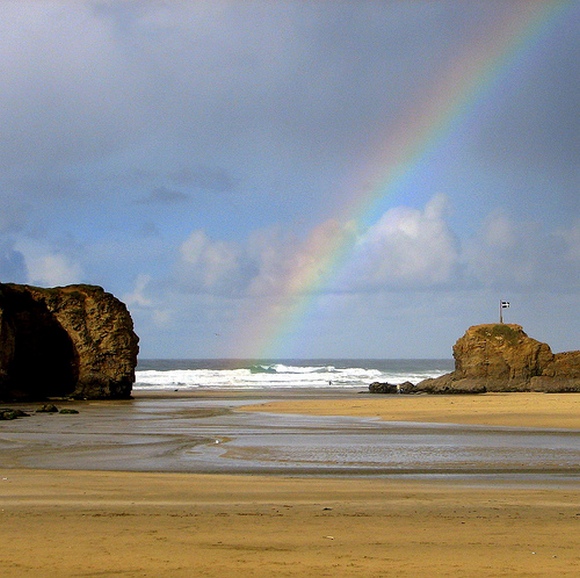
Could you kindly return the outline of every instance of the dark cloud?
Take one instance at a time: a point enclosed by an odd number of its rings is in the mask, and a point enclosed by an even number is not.
[[[26,21],[35,34],[27,37],[16,19],[18,11],[4,9],[4,24],[16,30],[14,42],[3,51],[3,129],[0,146],[4,174],[26,170],[40,183],[49,171],[56,177],[72,169],[102,172],[117,156],[136,170],[148,168],[162,156],[172,156],[168,173],[175,185],[217,191],[231,191],[249,173],[257,182],[266,181],[265,170],[286,181],[291,174],[299,197],[297,172],[317,178],[323,172],[329,190],[333,190],[332,175],[363,163],[405,117],[412,123],[412,102],[426,100],[456,56],[464,51],[476,31],[492,31],[506,9],[502,3],[452,2],[422,3],[419,18],[416,3],[329,2],[247,3],[98,2],[30,6]],[[480,149],[495,162],[510,164],[513,157],[520,166],[531,158],[543,164],[569,163],[578,144],[576,52],[568,36],[543,57],[525,87],[478,129]]]
[[[139,0],[124,0],[123,2],[113,1],[96,1],[90,3],[93,13],[99,18],[109,19],[112,22],[117,33],[121,35],[130,33],[138,21],[139,17],[146,13],[147,9],[146,3]]]
[[[235,181],[225,169],[205,166],[194,166],[190,167],[185,167],[168,175],[170,179],[179,185],[213,191],[224,192],[231,191],[235,186]]]
[[[580,211],[578,156],[580,148],[580,116],[577,111],[580,100],[580,86],[578,71],[579,48],[577,23],[580,17],[580,4],[571,3],[556,22],[558,27],[549,27],[536,37],[526,39],[526,49],[504,72],[500,82],[478,112],[481,120],[470,136],[468,151],[482,166],[499,177],[497,181],[504,184],[507,196],[513,196],[520,208],[544,205],[547,195],[561,218],[567,221]]]
[[[580,116],[577,111],[580,100],[580,84],[577,71],[578,53],[569,49],[560,51],[557,44],[551,50],[540,55],[533,53],[534,68],[514,71],[514,75],[520,77],[520,81],[510,90],[508,85],[505,98],[497,99],[493,113],[481,127],[479,142],[482,151],[495,163],[518,169],[526,165],[556,173],[577,167],[580,147]]]
[[[162,187],[157,187],[151,191],[148,195],[137,200],[138,203],[143,204],[154,204],[171,205],[189,200],[189,196],[183,192]]]
[[[147,221],[142,224],[139,229],[139,235],[143,237],[147,237],[152,238],[159,236],[159,230],[157,226],[152,221]]]
[[[23,230],[28,222],[28,216],[32,208],[29,204],[19,199],[17,195],[0,194],[0,201],[1,205],[0,216],[0,234],[12,234]]]

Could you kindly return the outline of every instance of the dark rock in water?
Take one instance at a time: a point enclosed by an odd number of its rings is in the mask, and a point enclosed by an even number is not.
[[[135,377],[139,339],[134,332],[132,320],[125,305],[100,287],[85,285],[51,288],[41,288],[23,285],[0,284],[0,400],[40,400],[52,397],[67,397],[92,399],[129,398]]]
[[[380,382],[374,382],[370,384],[369,389],[370,393],[393,394],[405,394],[414,393],[415,389],[415,385],[408,381],[401,384],[391,384],[387,382],[382,383]]]
[[[29,417],[30,414],[18,409],[8,408],[0,408],[0,420],[12,420],[16,419],[20,417]]]
[[[64,408],[59,411],[60,414],[79,414],[79,411],[75,409],[69,408]]]
[[[36,413],[58,413],[59,409],[53,404],[45,404],[38,409],[37,408]]]
[[[513,324],[488,324],[473,326],[453,346],[453,354],[455,361],[455,371],[437,378],[424,380],[417,385],[416,391],[431,393],[474,393],[527,391],[550,392],[580,392],[580,351],[553,354],[549,346],[527,336],[521,326]]]

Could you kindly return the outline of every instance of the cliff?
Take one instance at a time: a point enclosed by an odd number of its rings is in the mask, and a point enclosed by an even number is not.
[[[133,323],[125,304],[98,286],[80,285],[47,289],[23,285],[0,284],[0,400],[30,400],[64,396],[68,397],[97,399],[130,397],[137,362],[138,338],[133,329]]]
[[[521,391],[565,392],[580,392],[580,351],[576,351],[554,354],[548,345],[527,336],[521,326],[513,324],[484,324],[470,327],[464,335],[453,345],[453,354],[455,361],[455,371],[435,379],[424,380],[417,385],[416,391],[432,393],[471,393]]]

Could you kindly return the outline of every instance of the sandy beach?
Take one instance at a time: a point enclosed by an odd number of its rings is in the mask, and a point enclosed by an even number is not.
[[[577,477],[539,484],[523,481],[457,480],[443,476],[425,480],[409,478],[241,474],[214,474],[46,469],[10,467],[0,470],[0,537],[4,548],[0,560],[0,574],[10,577],[33,576],[59,577],[78,576],[303,576],[398,576],[402,577],[433,576],[576,576],[580,574],[580,488]],[[366,397],[354,395],[331,399],[280,400],[252,408],[268,412],[337,413],[400,420],[463,421],[467,423],[521,425],[528,427],[577,428],[580,396],[529,394],[445,397]],[[29,430],[43,423],[55,425],[59,416],[23,422]],[[2,424],[2,439],[10,439],[10,423]]]
[[[455,395],[409,396],[377,395],[358,398],[354,396],[347,399],[314,399],[291,401],[278,401],[246,407],[245,410],[278,413],[288,413],[318,415],[353,416],[393,421],[404,421],[438,423],[451,423],[477,425],[541,428],[563,428],[580,429],[580,394],[508,393],[493,393],[482,395]]]
[[[4,576],[235,576],[512,576],[577,576],[580,571],[580,494],[579,488],[520,489],[508,486],[485,488],[434,482],[428,484],[409,481],[322,479],[250,476],[221,476],[63,471],[4,471],[1,483],[2,509],[0,573]]]

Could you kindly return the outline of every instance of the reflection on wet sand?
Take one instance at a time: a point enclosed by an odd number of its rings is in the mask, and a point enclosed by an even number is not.
[[[74,403],[80,413],[76,415],[35,415],[4,424],[0,437],[0,449],[5,467],[34,467],[38,468],[188,472],[197,473],[277,473],[339,475],[450,475],[526,477],[540,481],[564,475],[580,478],[580,431],[383,421],[368,418],[264,413],[235,411],[241,406],[268,401],[245,394],[241,396],[210,395],[181,397],[145,396],[129,401]]]

